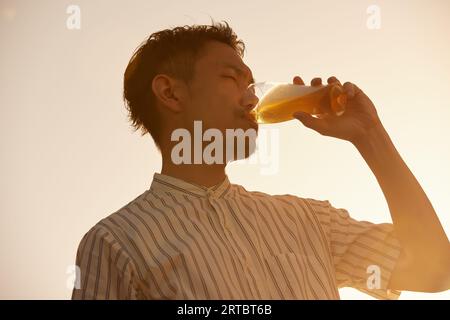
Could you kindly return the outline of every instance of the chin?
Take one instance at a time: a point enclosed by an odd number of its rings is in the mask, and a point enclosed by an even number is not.
[[[256,150],[256,148],[254,147],[249,147],[248,144],[247,144],[242,154],[239,154],[237,150],[237,148],[235,145],[234,151],[233,158],[229,158],[227,161],[227,162],[231,162],[235,161],[242,160],[249,158]]]
[[[243,124],[238,127],[238,128],[244,130],[244,131],[250,129],[254,129],[256,132],[257,134],[259,127],[259,126],[257,122],[255,120],[246,118],[247,117],[243,117],[241,119],[243,120],[239,122]]]
[[[255,152],[256,148],[256,141],[258,133],[258,128],[257,124],[251,124],[247,119],[244,124],[245,125],[237,126],[234,129],[236,134],[243,131],[244,136],[239,138],[235,136],[232,140],[233,147],[234,151],[233,152],[234,156],[231,161],[247,159],[249,157]],[[227,149],[231,148],[230,141],[226,140]],[[238,149],[242,150],[239,153]]]

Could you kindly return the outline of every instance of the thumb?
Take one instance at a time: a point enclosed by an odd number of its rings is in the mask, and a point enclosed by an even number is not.
[[[314,117],[307,113],[301,112],[295,112],[292,116],[300,121],[305,126],[318,132],[323,135],[327,135],[326,134],[328,127],[328,123],[323,119],[319,119]]]

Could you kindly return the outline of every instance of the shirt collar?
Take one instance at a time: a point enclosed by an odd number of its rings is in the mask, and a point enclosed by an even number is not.
[[[154,173],[153,178],[151,185],[151,189],[156,190],[162,190],[168,192],[175,192],[182,193],[199,197],[204,197],[221,198],[226,194],[230,192],[232,186],[226,174],[223,181],[211,187],[202,186],[197,184],[188,182],[181,179],[177,178],[167,175],[158,173]]]

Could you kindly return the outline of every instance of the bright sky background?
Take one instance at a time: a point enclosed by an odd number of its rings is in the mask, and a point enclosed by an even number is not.
[[[362,88],[373,101],[385,126],[399,151],[428,195],[446,231],[450,235],[450,150],[449,146],[450,128],[450,43],[448,39],[450,2],[445,0],[417,1],[370,1],[360,0],[328,1],[210,1],[86,1],[32,1],[0,0],[0,94],[1,98],[0,141],[2,156],[0,160],[0,257],[0,299],[68,299],[72,290],[66,287],[68,266],[74,264],[76,249],[83,234],[100,219],[112,213],[148,189],[153,173],[161,169],[160,158],[150,138],[132,134],[121,99],[123,72],[134,49],[150,34],[159,30],[187,24],[209,24],[210,16],[216,21],[226,20],[246,43],[245,63],[250,66],[256,79],[289,82],[298,74],[307,82],[319,75],[324,81],[333,74],[343,82],[352,81]],[[278,129],[280,138],[279,169],[273,176],[262,175],[258,165],[236,163],[226,168],[230,180],[247,188],[275,194],[289,193],[304,197],[329,200],[336,207],[346,208],[355,219],[377,222],[391,222],[387,205],[373,175],[357,151],[348,143],[318,135],[295,120],[270,127]],[[66,8],[74,3],[81,9],[81,30],[68,30]],[[366,9],[376,4],[381,12],[380,29],[370,29],[366,23],[370,16]],[[431,294],[404,292],[401,299],[450,299],[448,292]],[[342,299],[371,299],[353,289],[342,289]]]

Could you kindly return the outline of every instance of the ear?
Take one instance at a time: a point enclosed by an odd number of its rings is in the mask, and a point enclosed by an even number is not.
[[[152,89],[154,94],[159,101],[163,108],[165,108],[173,112],[178,113],[182,111],[184,105],[187,98],[187,92],[186,85],[182,81],[174,79],[170,77],[163,74],[158,74],[160,75],[155,76],[152,82]]]

